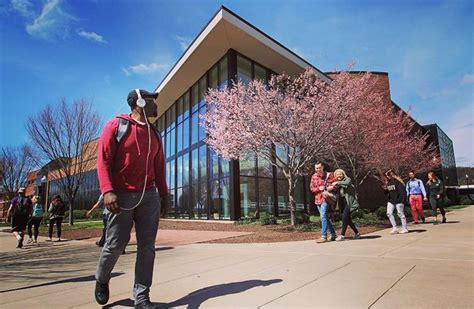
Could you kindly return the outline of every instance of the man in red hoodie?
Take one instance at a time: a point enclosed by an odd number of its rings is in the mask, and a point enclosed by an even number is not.
[[[152,282],[153,270],[155,255],[155,241],[157,233],[160,214],[160,209],[166,209],[167,205],[166,199],[168,192],[165,175],[165,159],[161,140],[148,122],[147,117],[157,117],[157,107],[155,103],[158,94],[136,89],[129,93],[127,101],[131,108],[131,115],[123,114],[119,115],[107,123],[99,140],[98,157],[98,175],[100,188],[108,216],[106,238],[97,267],[95,295],[96,301],[102,305],[107,304],[109,297],[109,283],[112,271],[119,257],[129,241],[131,229],[134,222],[137,241],[137,252],[133,292],[135,300],[135,308],[152,308],[153,304],[149,301],[149,293]],[[119,133],[120,119],[124,119],[127,124],[127,130],[119,140],[117,137]]]

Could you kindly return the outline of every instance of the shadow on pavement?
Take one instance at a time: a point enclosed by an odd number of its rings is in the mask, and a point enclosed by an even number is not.
[[[448,221],[444,223],[440,223],[440,225],[447,224],[456,224],[462,222],[460,221]]]
[[[420,233],[428,231],[425,229],[412,229],[408,231],[410,232],[408,233]]]
[[[358,239],[354,239],[357,240],[365,240],[376,239],[382,237],[381,235],[365,235],[367,236],[362,236]]]
[[[273,279],[271,280],[250,280],[216,285],[197,290],[177,300],[167,304],[157,304],[158,308],[172,308],[178,306],[185,306],[189,309],[195,309],[199,308],[202,303],[209,299],[226,295],[240,293],[255,287],[266,286],[284,281],[281,279]]]
[[[73,278],[70,278],[56,281],[39,284],[22,287],[6,290],[4,290],[0,291],[0,295],[2,293],[16,291],[46,286],[61,284],[66,283],[74,283],[91,281],[95,281],[95,275],[91,275],[87,276]],[[117,277],[124,274],[123,272],[119,272],[117,273],[113,273],[112,272],[111,277]]]
[[[156,247],[155,249],[156,253],[158,251],[164,251],[173,249],[175,248],[171,246],[167,246],[165,247]],[[126,252],[128,253],[137,253],[137,250],[130,250],[128,251]]]

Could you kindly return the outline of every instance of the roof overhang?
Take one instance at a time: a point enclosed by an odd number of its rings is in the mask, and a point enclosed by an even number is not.
[[[157,99],[158,115],[162,114],[213,65],[231,48],[277,73],[286,73],[290,75],[295,75],[299,74],[309,67],[313,68],[323,81],[330,82],[330,78],[306,61],[267,35],[226,8],[222,7],[220,9],[191,44],[155,90],[159,95]]]

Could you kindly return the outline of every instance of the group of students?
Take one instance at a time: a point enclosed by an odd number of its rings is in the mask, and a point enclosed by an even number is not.
[[[34,195],[31,199],[25,196],[25,188],[21,187],[18,191],[18,195],[12,199],[10,206],[7,212],[7,217],[11,219],[11,231],[17,240],[16,248],[22,248],[26,231],[27,229],[29,238],[27,244],[38,243],[39,228],[44,216],[45,209],[40,196]],[[56,224],[58,241],[61,241],[61,232],[62,222],[65,212],[65,205],[60,195],[53,196],[53,198],[48,209],[49,221],[49,236],[48,241],[52,241],[53,228]]]
[[[340,241],[344,240],[348,225],[353,230],[354,234],[353,239],[359,239],[361,236],[357,228],[351,218],[351,213],[359,208],[355,187],[352,182],[351,178],[347,176],[344,170],[338,169],[332,173],[325,171],[325,166],[321,163],[315,164],[315,172],[312,176],[310,184],[310,189],[316,198],[314,202],[320,214],[321,224],[321,237],[315,242],[323,243],[330,241]],[[392,226],[391,234],[401,234],[408,233],[407,222],[404,212],[405,204],[408,200],[412,213],[414,224],[418,224],[418,214],[420,214],[421,220],[425,223],[425,215],[422,206],[423,200],[429,201],[434,219],[433,223],[437,225],[437,209],[440,209],[442,217],[442,223],[446,223],[446,217],[442,202],[444,195],[444,187],[442,181],[432,172],[428,172],[428,181],[426,185],[428,189],[428,194],[426,191],[423,182],[415,177],[415,171],[409,171],[409,181],[405,184],[403,180],[391,170],[384,173],[386,183],[382,186],[388,198],[387,205],[387,216]],[[332,208],[337,208],[341,211],[342,217],[342,225],[341,234],[338,236],[329,218],[329,213]],[[393,212],[396,208],[402,227],[398,228]]]

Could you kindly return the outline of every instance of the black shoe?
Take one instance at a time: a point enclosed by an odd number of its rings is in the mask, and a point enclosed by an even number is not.
[[[422,222],[425,223],[425,217],[422,217]]]
[[[442,223],[446,223],[446,217],[443,217],[442,222]]]
[[[17,239],[17,244],[16,248],[22,248],[23,244],[23,238],[19,238],[21,239]]]
[[[97,303],[101,305],[105,305],[108,302],[109,298],[109,287],[108,283],[104,284],[100,283],[96,281],[95,293],[94,293]]]
[[[103,247],[103,244],[98,241],[96,241],[95,244],[99,247]]]
[[[137,305],[135,305],[135,309],[148,309],[157,308],[156,305],[148,300],[146,300]]]

